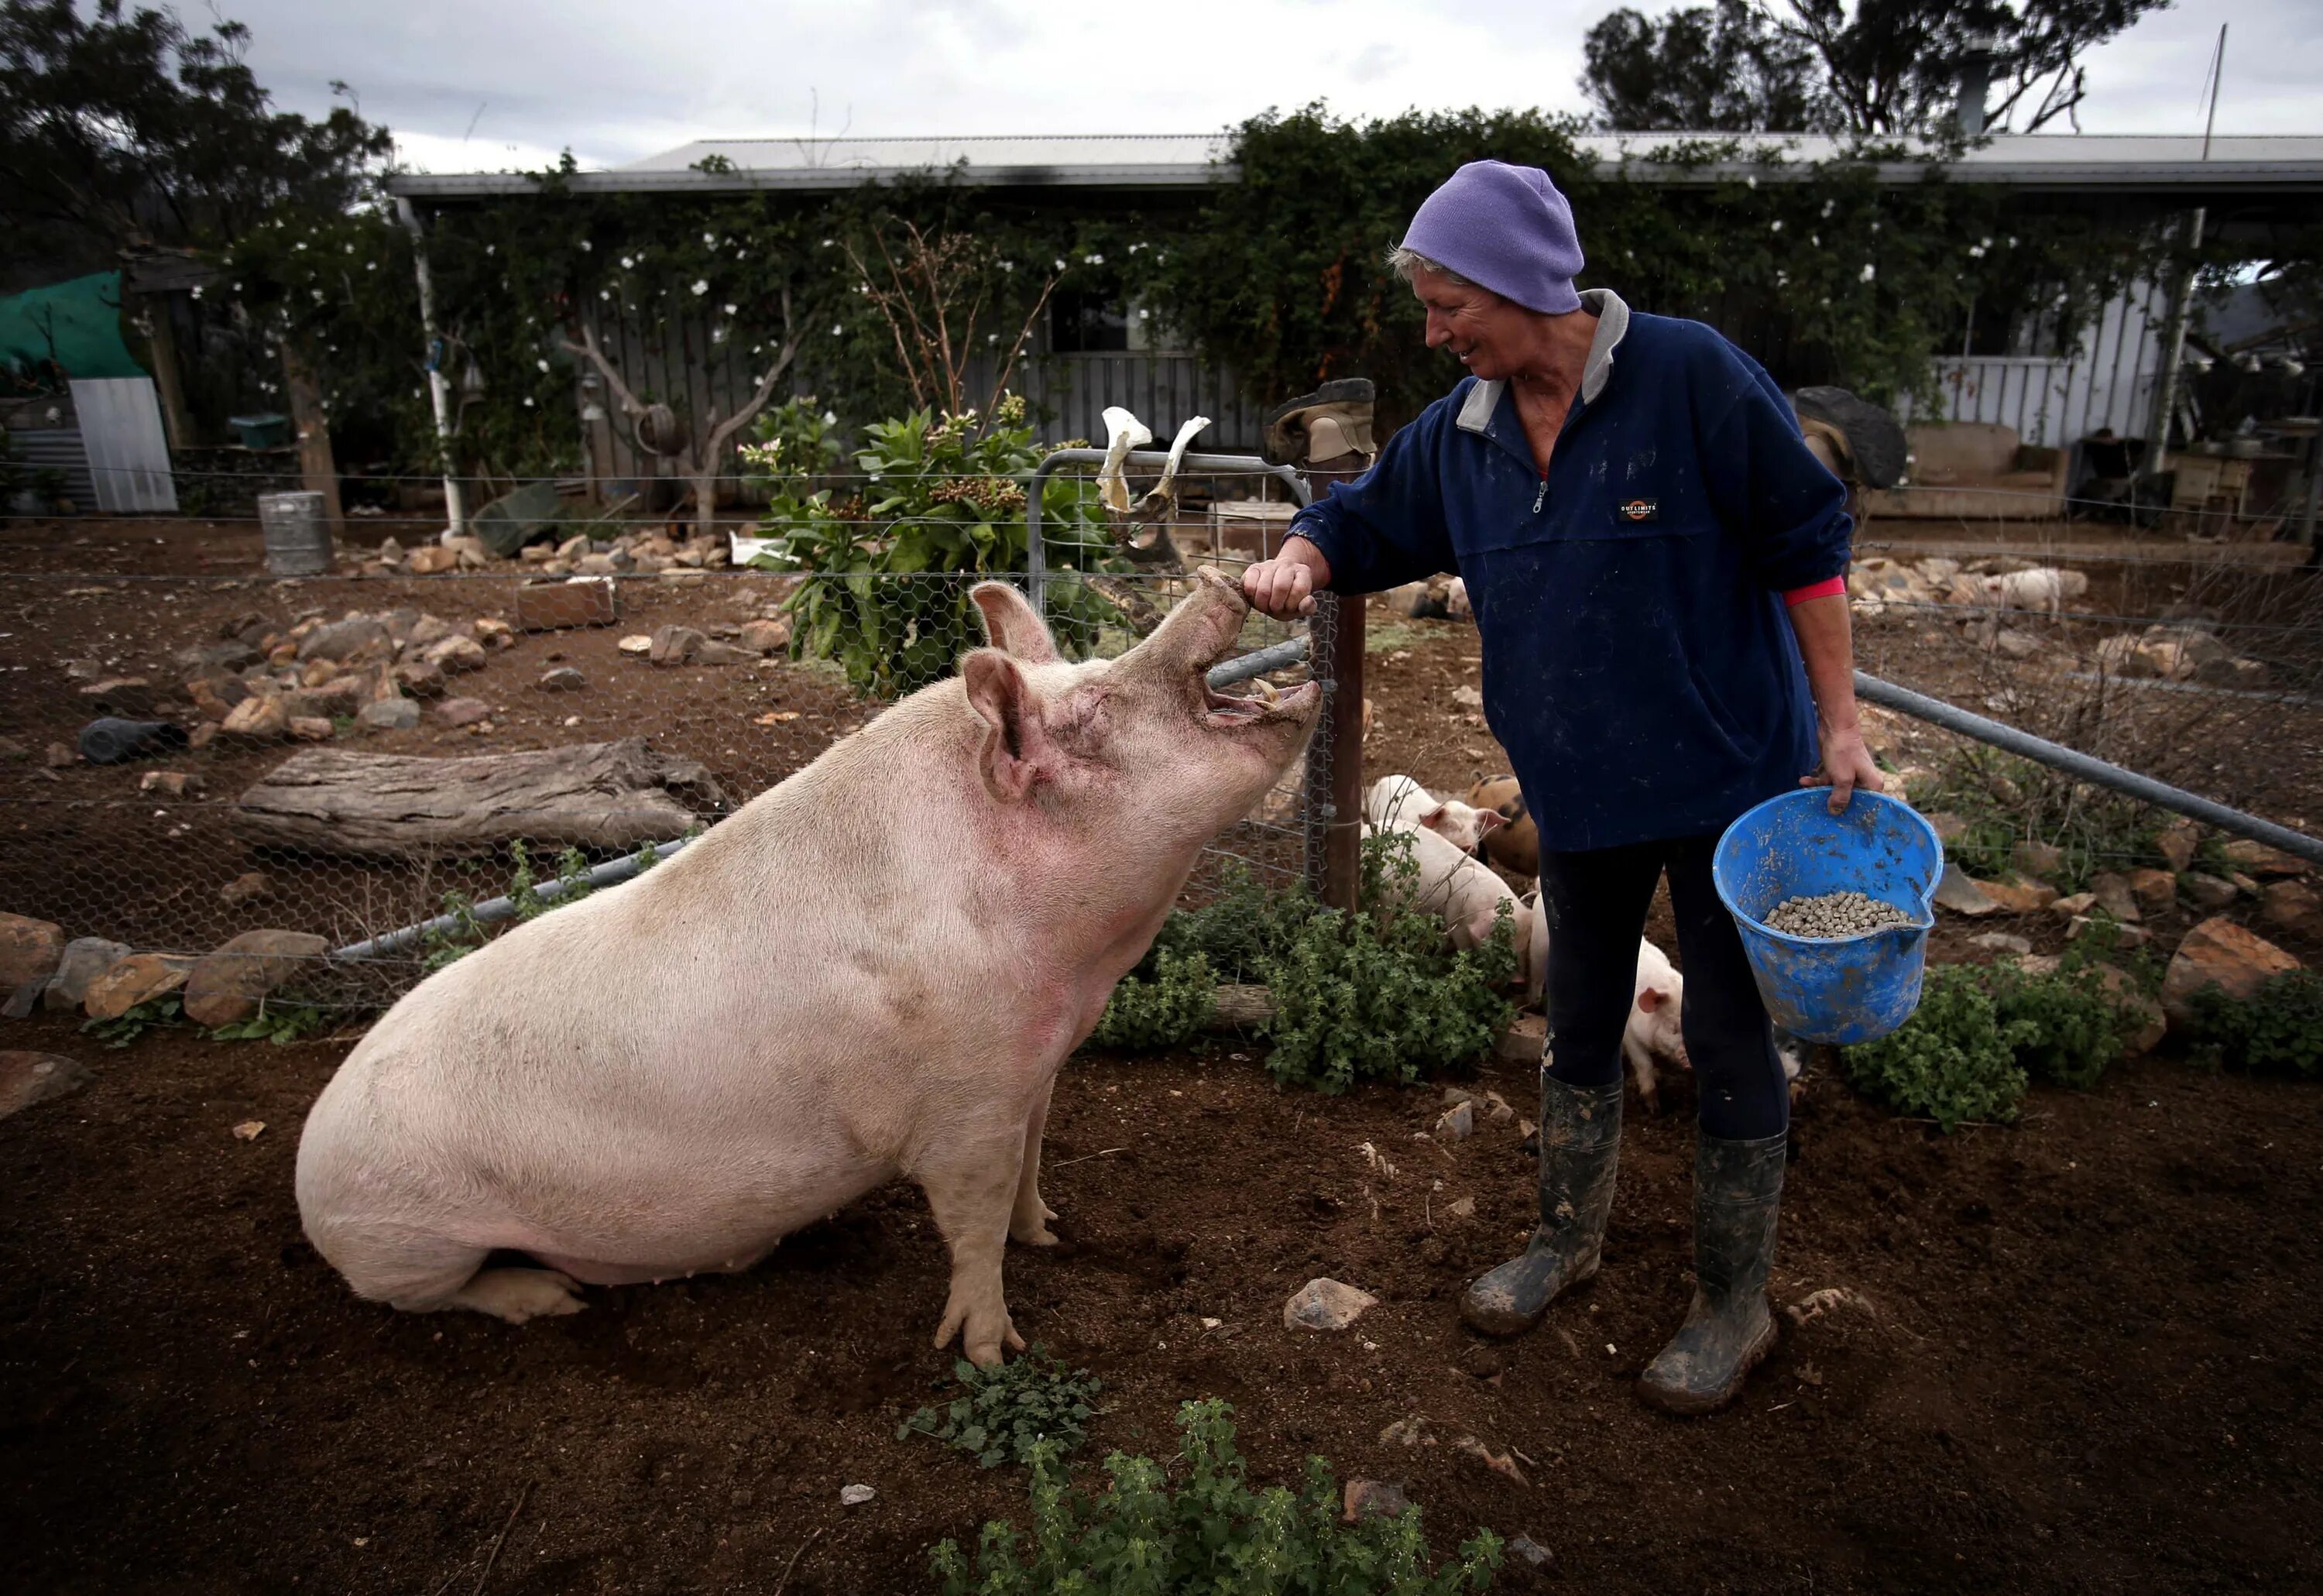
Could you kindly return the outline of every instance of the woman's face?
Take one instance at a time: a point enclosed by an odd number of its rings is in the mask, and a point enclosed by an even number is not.
[[[1420,268],[1412,273],[1413,292],[1426,308],[1426,343],[1429,348],[1448,348],[1472,373],[1484,380],[1507,380],[1518,375],[1531,342],[1531,313],[1486,289],[1455,284],[1439,273]]]

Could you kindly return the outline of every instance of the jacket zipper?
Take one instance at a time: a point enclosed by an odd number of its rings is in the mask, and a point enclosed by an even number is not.
[[[1531,513],[1537,515],[1541,512],[1545,500],[1548,480],[1548,472],[1544,469],[1540,474],[1540,484],[1531,509]]]

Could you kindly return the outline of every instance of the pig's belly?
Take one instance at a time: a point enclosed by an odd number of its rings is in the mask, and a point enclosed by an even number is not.
[[[629,1178],[611,1171],[557,1191],[510,1192],[509,1206],[472,1238],[483,1245],[525,1252],[588,1284],[611,1285],[746,1269],[767,1254],[782,1237],[835,1212],[895,1175],[888,1166],[851,1160],[809,1169],[738,1170],[725,1177],[674,1160]]]

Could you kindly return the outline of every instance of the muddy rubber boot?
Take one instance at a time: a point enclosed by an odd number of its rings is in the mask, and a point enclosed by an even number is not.
[[[1474,1280],[1462,1296],[1461,1311],[1467,1325],[1491,1335],[1513,1335],[1537,1327],[1556,1296],[1596,1273],[1614,1188],[1621,1132],[1622,1087],[1587,1088],[1568,1086],[1542,1073],[1538,1192],[1540,1222],[1523,1253]]]
[[[1699,1138],[1694,1204],[1696,1289],[1686,1320],[1677,1334],[1647,1367],[1638,1383],[1639,1395],[1649,1404],[1679,1415],[1706,1413],[1725,1406],[1738,1395],[1749,1371],[1771,1351],[1777,1335],[1765,1290],[1776,1242],[1786,1138],[1780,1135],[1761,1140],[1737,1142]]]

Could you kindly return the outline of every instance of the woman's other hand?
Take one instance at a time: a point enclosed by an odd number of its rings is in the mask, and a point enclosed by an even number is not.
[[[1250,565],[1243,573],[1242,585],[1244,597],[1254,609],[1279,619],[1290,619],[1313,614],[1316,592],[1327,586],[1331,576],[1329,564],[1314,543],[1296,536],[1287,538],[1278,556]]]
[[[1821,730],[1822,760],[1818,770],[1801,779],[1801,786],[1828,786],[1832,789],[1828,806],[1832,814],[1844,812],[1857,786],[1874,792],[1885,791],[1886,780],[1867,749],[1859,727],[1850,726],[1842,729],[1824,728]]]

